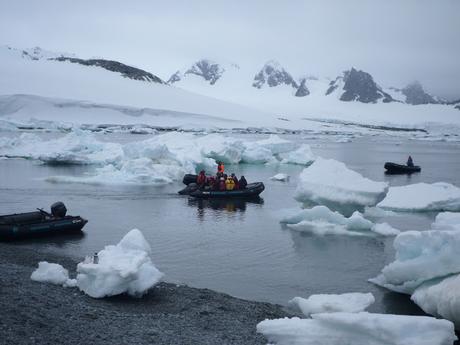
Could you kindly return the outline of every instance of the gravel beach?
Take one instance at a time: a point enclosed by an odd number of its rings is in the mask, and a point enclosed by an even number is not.
[[[206,289],[199,289],[167,283],[161,283],[141,298],[122,296],[103,299],[93,299],[76,289],[35,282],[29,278],[39,261],[59,262],[73,274],[78,261],[73,258],[65,257],[43,252],[15,243],[0,243],[0,308],[2,315],[0,322],[0,344],[182,344],[266,344],[264,337],[256,333],[256,324],[264,319],[290,316],[281,306],[244,300]]]

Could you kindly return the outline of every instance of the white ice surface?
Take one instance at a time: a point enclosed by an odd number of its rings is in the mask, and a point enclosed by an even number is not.
[[[365,312],[353,313],[337,312],[339,313],[329,313],[313,314],[311,319],[289,318],[262,321],[257,326],[257,332],[261,333],[269,340],[270,344],[285,345],[419,345],[452,345],[456,338],[453,325],[450,321],[421,316],[409,316],[385,314],[373,314]]]
[[[38,282],[44,282],[53,284],[60,285],[67,287],[72,287],[76,284],[75,280],[69,278],[69,273],[67,269],[58,264],[54,263],[50,263],[46,261],[42,261],[38,263],[38,268],[31,274],[31,279]]]
[[[311,150],[310,146],[306,144],[302,144],[299,148],[295,150],[281,155],[282,161],[281,159],[281,163],[288,164],[308,165],[312,163],[316,158],[316,157]]]
[[[439,317],[453,321],[457,329],[460,329],[460,274],[457,274],[438,281],[430,281],[423,284],[415,290],[411,297],[411,299],[427,313]]]
[[[431,184],[425,183],[420,183],[403,186],[393,187],[390,188],[387,195],[384,200],[377,205],[379,207],[396,211],[460,211],[460,188],[448,183],[440,182]]]
[[[298,308],[304,315],[308,317],[312,314],[322,313],[343,312],[347,312],[354,313],[363,311],[376,301],[374,297],[371,293],[359,293],[332,294],[320,294],[312,295],[307,298],[296,297],[289,302],[290,306]]]
[[[323,204],[328,206],[333,204],[340,205],[354,205],[358,207],[373,206],[383,199],[388,189],[388,184],[384,182],[376,182],[366,178],[360,174],[352,170],[348,169],[344,163],[331,159],[324,159],[319,157],[310,167],[304,169],[299,177],[299,182],[295,194],[296,200],[303,202],[312,202],[318,204]]]
[[[432,225],[432,229],[437,230],[460,230],[460,213],[448,212],[444,212],[440,213],[436,216],[435,221]]]
[[[97,166],[90,174],[83,176],[51,176],[46,179],[52,182],[75,182],[97,184],[122,184],[126,183],[159,185],[179,180],[187,173],[195,173],[202,169],[212,172],[216,170],[216,161],[223,161],[227,163],[248,163],[257,164],[280,161],[279,154],[297,147],[296,143],[273,136],[257,141],[248,141],[218,134],[202,135],[196,135],[189,133],[170,132],[165,134],[153,135],[147,139],[125,144],[99,141],[93,133],[76,129],[64,136],[54,139],[44,140],[35,134],[25,133],[18,137],[8,138],[0,138],[0,156],[7,157],[18,157],[38,159],[47,164],[92,164]]]
[[[269,178],[272,180],[279,181],[285,182],[290,180],[290,176],[284,173],[279,173]]]
[[[117,245],[110,245],[98,252],[99,263],[87,262],[85,261],[78,264],[77,269],[77,284],[78,288],[93,298],[101,298],[126,293],[135,296],[140,296],[145,293],[159,282],[163,275],[154,265],[150,257],[151,248],[140,231],[135,228],[125,235]]]
[[[456,231],[443,231],[431,230],[429,231],[409,231],[399,234],[395,239],[393,244],[396,251],[396,257],[394,261],[383,268],[381,274],[377,278],[371,279],[372,282],[395,291],[411,294],[423,283],[434,278],[440,278],[460,272],[460,257],[457,253],[460,246],[460,232]]]
[[[364,218],[360,212],[356,211],[348,218],[338,212],[332,211],[323,205],[307,209],[288,211],[286,215],[282,216],[280,223],[286,223],[289,228],[294,230],[311,233],[317,235],[338,235],[361,236],[365,236],[373,233],[386,236],[390,236],[398,234],[399,230],[393,228],[386,223],[380,224],[376,224]]]

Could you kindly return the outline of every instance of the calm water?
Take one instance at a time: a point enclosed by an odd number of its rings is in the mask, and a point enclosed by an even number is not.
[[[280,209],[298,207],[298,203],[292,198],[301,167],[292,165],[274,166],[241,165],[227,167],[227,171],[243,174],[251,181],[264,181],[266,188],[259,203],[247,203],[199,201],[175,193],[184,186],[178,183],[162,187],[138,186],[100,186],[77,184],[50,183],[42,180],[49,175],[67,175],[80,176],[93,168],[80,166],[52,167],[25,160],[0,160],[0,214],[29,211],[37,207],[46,207],[59,199],[65,202],[70,214],[79,214],[89,220],[84,236],[57,238],[7,245],[32,246],[44,252],[57,252],[79,258],[99,250],[106,244],[116,243],[129,229],[140,228],[152,246],[154,264],[165,273],[168,281],[184,283],[196,287],[205,287],[247,299],[286,304],[288,300],[296,296],[306,297],[314,293],[373,292],[377,300],[371,311],[411,314],[420,312],[406,296],[392,293],[368,283],[367,279],[376,276],[384,265],[393,260],[392,238],[370,237],[363,238],[339,236],[316,237],[284,228],[278,223]],[[392,185],[402,185],[410,183],[446,181],[460,186],[460,146],[456,144],[407,141],[371,137],[359,139],[352,143],[308,142],[316,154],[345,162],[349,167],[374,180],[386,180]],[[417,229],[428,229],[436,214],[403,214],[379,220],[385,221],[402,230]],[[384,176],[382,163],[389,161],[404,162],[409,153],[423,169],[421,174],[409,176]],[[270,181],[269,177],[280,172],[287,173],[292,177],[288,183]],[[130,136],[106,136],[104,140],[125,141],[147,138]],[[302,141],[298,136],[288,139]]]

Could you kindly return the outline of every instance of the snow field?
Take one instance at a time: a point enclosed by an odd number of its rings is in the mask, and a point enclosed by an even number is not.
[[[69,272],[59,264],[40,262],[38,267],[31,275],[32,280],[71,287],[77,286],[83,292],[94,298],[101,298],[126,293],[133,296],[141,296],[158,283],[164,275],[154,265],[150,257],[151,248],[139,230],[133,229],[127,233],[117,245],[110,245],[98,252],[98,263],[94,262],[92,257],[88,257],[77,265],[77,279],[69,279]]]

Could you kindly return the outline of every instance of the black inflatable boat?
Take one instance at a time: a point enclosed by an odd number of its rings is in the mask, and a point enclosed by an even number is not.
[[[24,237],[40,235],[80,231],[88,221],[78,216],[70,216],[66,215],[67,210],[65,206],[62,202],[56,202],[51,207],[51,214],[41,209],[35,212],[30,212],[17,214],[13,214],[0,216],[0,239],[5,240]]]
[[[390,162],[386,162],[384,166],[385,170],[386,169],[385,173],[388,174],[409,174],[417,172],[420,172],[421,170],[420,166],[414,166],[402,165]]]
[[[197,175],[195,174],[185,174],[183,178],[183,183],[186,185],[188,185],[192,183],[196,183],[197,181]]]
[[[265,188],[264,184],[261,182],[257,182],[248,184],[245,189],[241,189],[229,191],[224,191],[202,190],[198,189],[189,193],[190,196],[198,198],[254,198],[259,196],[259,194],[263,192]]]

